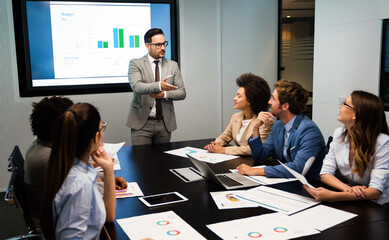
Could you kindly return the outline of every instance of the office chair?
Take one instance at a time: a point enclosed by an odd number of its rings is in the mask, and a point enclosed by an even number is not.
[[[329,136],[328,139],[326,146],[327,148],[327,154],[329,150],[330,149],[330,145],[333,140],[333,137],[331,136]]]
[[[8,160],[9,162],[7,170],[12,173],[8,188],[4,200],[9,204],[15,204],[21,213],[26,224],[28,230],[28,234],[17,237],[12,239],[41,239],[40,228],[36,227],[29,213],[27,202],[28,201],[24,187],[24,160],[18,146],[15,146]]]

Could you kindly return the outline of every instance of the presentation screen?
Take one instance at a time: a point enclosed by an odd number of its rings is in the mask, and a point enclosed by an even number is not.
[[[14,2],[14,12],[15,34],[17,49],[20,95],[24,97],[36,96],[99,93],[131,91],[128,81],[128,64],[131,59],[138,58],[148,53],[144,43],[144,33],[151,28],[161,28],[169,44],[167,48],[165,58],[177,60],[177,36],[175,10],[176,12],[175,1],[112,1],[37,1],[23,0]]]

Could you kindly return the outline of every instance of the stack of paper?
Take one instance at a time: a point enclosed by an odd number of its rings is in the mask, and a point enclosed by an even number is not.
[[[218,223],[208,225],[206,226],[221,238],[225,240],[246,239],[258,238],[262,240],[269,240],[288,239],[311,235],[320,233],[320,232],[312,228],[292,222],[287,215],[276,213],[268,214],[235,220]]]
[[[266,214],[252,217],[229,221],[207,225],[213,232],[223,239],[249,239],[254,238],[278,240],[279,239],[290,239],[319,233],[324,230],[357,216],[357,215],[340,210],[325,206],[320,205],[290,216],[279,213]]]
[[[219,209],[231,209],[238,208],[255,207],[259,207],[260,205],[251,201],[249,201],[242,199],[236,196],[245,192],[245,190],[236,190],[234,191],[230,191],[212,192],[210,193],[215,203]]]
[[[287,214],[292,214],[313,206],[320,203],[314,199],[295,194],[265,186],[260,186],[249,190],[233,191],[211,192],[212,197],[219,209],[243,208],[246,207],[263,207],[275,211]]]
[[[193,240],[207,240],[201,235],[181,218],[171,210],[166,212],[156,213],[122,219],[118,219],[117,221],[121,227],[130,239],[170,239]]]
[[[237,195],[239,198],[259,204],[259,206],[273,210],[279,212],[287,214],[292,214],[302,210],[314,206],[320,203],[314,199],[295,194],[265,186],[261,186],[246,191],[242,193]]]
[[[206,150],[198,148],[188,147],[183,147],[185,148],[176,149],[168,151],[165,151],[165,153],[187,158],[187,154],[189,154],[199,160],[202,161],[213,164],[222,162],[237,158],[240,156],[229,155],[214,153],[210,153]]]
[[[357,215],[345,211],[322,205],[319,205],[314,207],[290,216],[291,221],[298,222],[316,229],[322,231],[336,225],[348,220],[357,216]]]
[[[141,190],[139,186],[136,182],[130,182],[132,183],[127,182],[127,188],[122,190],[116,190],[116,198],[125,198],[129,197],[144,196],[142,191]]]

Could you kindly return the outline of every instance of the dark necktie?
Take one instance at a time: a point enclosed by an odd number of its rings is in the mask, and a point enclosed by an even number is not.
[[[162,119],[162,110],[161,99],[156,99],[156,115],[157,119]],[[155,82],[159,82],[160,80],[159,68],[158,64],[159,62],[160,61],[156,60],[153,62],[156,64],[155,71]]]

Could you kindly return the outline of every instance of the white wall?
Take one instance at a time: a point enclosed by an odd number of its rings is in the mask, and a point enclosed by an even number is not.
[[[237,89],[235,82],[236,77],[245,72],[252,72],[263,76],[272,87],[276,79],[277,23],[277,1],[269,0],[258,1],[254,0],[236,1],[232,0],[179,0],[179,15],[181,61],[180,65],[187,92],[187,98],[183,101],[175,102],[178,128],[172,135],[172,141],[211,138],[217,137],[229,121],[233,110],[232,99]],[[11,173],[6,172],[7,159],[12,150],[14,145],[19,145],[23,155],[33,139],[29,124],[29,116],[31,112],[31,103],[39,101],[42,97],[28,98],[19,98],[18,89],[18,81],[13,31],[12,8],[11,0],[0,0],[0,135],[0,191],[5,191]],[[76,102],[82,101],[91,103],[99,108],[103,120],[109,124],[104,136],[104,141],[109,142],[125,141],[130,145],[130,129],[124,126],[132,93],[77,95],[67,96]]]
[[[230,0],[221,0],[222,19],[221,24],[221,29],[222,85],[221,92],[222,100],[223,130],[230,121],[231,116],[235,111],[233,107],[233,98],[236,94],[238,88],[235,81],[237,77],[244,73],[251,72],[260,76],[267,80],[272,90],[277,78],[277,67],[278,21],[276,16],[278,15],[278,5],[273,0],[246,0],[242,1]]]
[[[210,1],[204,0],[194,1],[186,0],[184,1],[179,1],[180,27],[180,49],[181,69],[186,88],[187,96],[185,101],[175,102],[176,115],[178,123],[178,129],[173,134],[173,141],[178,139],[181,140],[211,138],[217,135],[220,128],[221,115],[219,113],[221,103],[217,91],[220,85],[220,52],[218,47],[220,40],[220,12],[219,1],[215,0]]]
[[[316,0],[315,13],[315,34],[314,57],[313,105],[313,119],[318,125],[322,131],[325,138],[333,134],[334,129],[342,125],[336,119],[338,113],[339,97],[346,97],[354,90],[364,90],[379,95],[380,62],[381,46],[382,18],[388,18],[389,14],[389,0]]]

